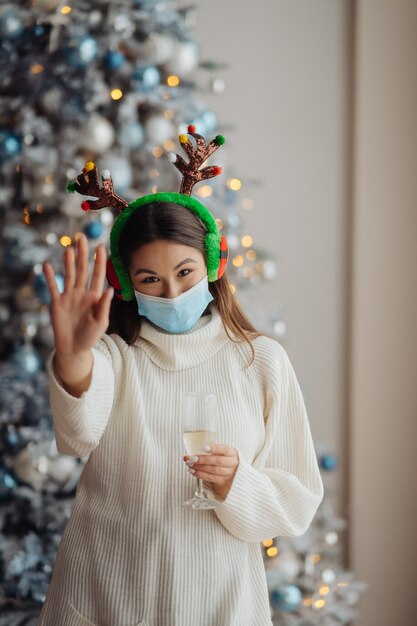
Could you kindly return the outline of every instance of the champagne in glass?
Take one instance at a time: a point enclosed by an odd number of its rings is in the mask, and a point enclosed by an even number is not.
[[[210,446],[216,443],[217,439],[218,410],[216,396],[209,393],[190,392],[186,394],[185,399],[183,426],[183,436],[187,454],[191,456],[195,455],[208,454],[202,447],[206,445]],[[204,489],[203,482],[201,479],[197,479],[198,483],[197,489],[193,497],[181,505],[185,508],[191,508],[199,510],[214,509],[217,505],[215,501],[209,499]]]

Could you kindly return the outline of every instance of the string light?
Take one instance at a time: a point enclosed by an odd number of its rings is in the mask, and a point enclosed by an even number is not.
[[[67,247],[71,245],[72,244],[72,240],[70,236],[66,235],[64,235],[60,237],[60,242],[63,247]]]
[[[235,294],[237,290],[235,285],[232,283],[229,285],[231,293],[234,294]]]
[[[234,266],[239,267],[244,263],[244,259],[243,256],[239,255],[238,255],[236,256],[235,256],[232,262]]]
[[[163,149],[159,146],[155,146],[152,150],[152,153],[154,157],[159,158],[161,157],[163,153]]]
[[[209,197],[212,195],[213,191],[210,185],[203,185],[198,189],[197,193],[199,196],[204,198]]]
[[[74,239],[77,243],[80,238],[82,234],[80,231],[77,231],[74,236]]]
[[[168,86],[172,87],[176,87],[180,84],[180,80],[178,76],[176,75],[171,75],[167,77],[167,82]]]
[[[68,5],[66,5],[61,8],[61,14],[65,15],[69,14],[72,10],[72,8]]]
[[[149,169],[148,176],[150,180],[151,178],[151,180],[159,177],[159,171],[155,169],[151,169],[150,171]]]
[[[250,278],[254,276],[255,272],[253,268],[249,267],[244,267],[242,271],[243,276],[246,278]]]
[[[113,89],[112,89],[110,93],[112,99],[116,101],[119,100],[123,97],[123,93],[121,89],[117,88]]]
[[[267,549],[267,553],[268,557],[275,557],[278,553],[278,548],[274,547],[271,547]]]
[[[169,139],[165,141],[163,145],[164,145],[165,150],[169,152],[174,150],[175,148],[175,144],[173,140]]]
[[[241,242],[243,246],[248,248],[252,246],[253,240],[253,238],[249,235],[245,235],[247,236],[243,236]]]
[[[307,606],[311,607],[313,603],[313,598],[309,597],[303,600],[303,604],[306,606]]]
[[[216,218],[216,223],[219,230],[222,230],[224,226],[223,220],[219,218]]]
[[[323,599],[319,599],[314,602],[314,607],[319,609],[324,607],[326,604],[325,600]]]
[[[228,180],[227,183],[228,188],[234,191],[238,191],[241,188],[242,184],[240,180],[236,178],[232,178]]]
[[[43,72],[44,68],[45,67],[41,64],[35,64],[30,68],[30,72],[33,74],[39,74]]]
[[[172,109],[168,109],[164,111],[164,117],[167,119],[173,119],[175,114],[174,115],[174,111]]]
[[[322,595],[327,595],[329,593],[330,589],[331,588],[327,585],[324,585],[319,589],[319,593]]]
[[[273,541],[272,539],[268,539],[268,540],[263,541],[263,545],[266,547],[271,547],[273,545]]]
[[[246,254],[246,258],[250,261],[252,261],[256,260],[257,256],[257,254],[255,250],[248,250]]]

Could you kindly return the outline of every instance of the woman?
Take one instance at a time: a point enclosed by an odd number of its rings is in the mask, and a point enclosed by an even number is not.
[[[88,259],[86,238],[79,238],[76,263],[72,248],[65,251],[65,291],[59,295],[50,264],[44,268],[51,295],[51,317],[57,346],[49,362],[52,408],[57,445],[61,453],[88,458],[79,482],[73,510],[59,547],[50,587],[38,624],[42,626],[196,626],[268,626],[272,624],[260,541],[279,535],[293,536],[305,533],[323,497],[323,488],[301,391],[286,352],[279,343],[257,332],[242,312],[229,287],[225,274],[208,282],[207,227],[186,205],[157,201],[143,203],[129,215],[116,235],[120,262],[125,267],[136,298],[127,302],[112,296],[113,289],[104,289],[106,255],[103,245],[97,248],[93,274],[88,286]],[[215,392],[220,409],[219,442],[196,460],[183,455],[182,426],[184,396],[187,391]],[[203,479],[217,505],[213,511],[195,511],[180,507],[193,491],[196,476]]]

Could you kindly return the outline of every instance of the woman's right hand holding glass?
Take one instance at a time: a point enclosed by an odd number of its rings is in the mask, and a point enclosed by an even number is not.
[[[64,254],[64,292],[59,293],[52,266],[48,263],[44,263],[44,272],[51,297],[50,314],[55,340],[56,352],[54,362],[54,367],[64,386],[73,395],[78,396],[89,387],[93,360],[91,349],[100,339],[108,327],[110,306],[113,293],[112,287],[103,292],[106,270],[106,253],[103,244],[98,246],[91,281],[88,287],[89,264],[88,259],[88,244],[85,235],[80,235],[77,244],[77,258],[72,247],[66,248]]]

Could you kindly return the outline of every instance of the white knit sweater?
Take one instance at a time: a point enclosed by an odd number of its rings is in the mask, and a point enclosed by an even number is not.
[[[308,529],[324,493],[302,394],[287,354],[278,342],[263,336],[254,340],[256,355],[254,364],[246,368],[251,353],[246,343],[236,344],[226,335],[218,309],[211,304],[209,316],[203,316],[189,332],[178,335],[169,334],[144,321],[140,339],[130,347],[118,335],[104,336],[93,351],[94,362],[91,386],[79,399],[68,395],[55,378],[49,361],[51,384],[50,394],[57,445],[61,453],[83,457],[89,455],[79,482],[72,512],[60,544],[49,591],[37,626],[271,626],[271,617],[260,541],[277,536],[301,535]],[[186,391],[204,391],[217,393],[221,418],[218,441],[236,447],[240,462],[229,494],[214,511],[185,510],[179,505],[194,493],[196,479],[189,474],[183,461],[182,409]]]

